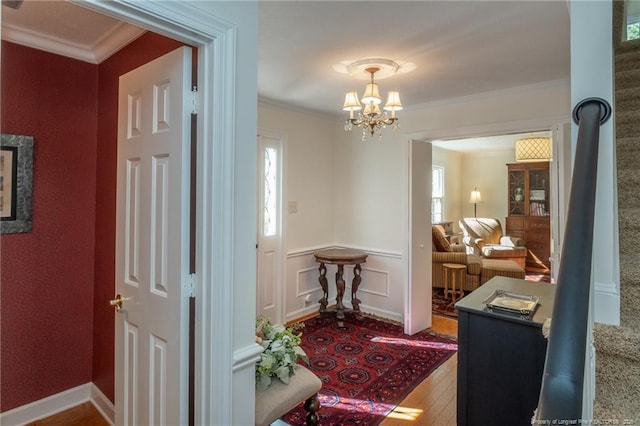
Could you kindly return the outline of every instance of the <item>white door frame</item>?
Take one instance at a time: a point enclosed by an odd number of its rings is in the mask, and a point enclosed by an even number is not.
[[[420,140],[429,142],[434,140],[455,139],[489,136],[500,134],[525,133],[534,130],[546,130],[550,131],[556,127],[559,123],[564,123],[569,121],[569,116],[562,116],[558,117],[552,117],[545,119],[539,119],[515,121],[452,129],[441,129],[429,131],[417,132],[405,135],[410,140]],[[411,256],[408,256],[407,263],[405,296],[417,291],[417,283],[413,283],[410,279],[413,268]],[[407,165],[407,195],[412,183],[411,168]],[[560,175],[564,173],[563,179],[571,178],[571,170],[559,170]],[[427,292],[426,299],[423,301],[431,306],[431,292]],[[412,241],[412,237],[410,234],[411,228],[409,227],[409,232],[407,236],[407,241]],[[565,200],[565,194],[559,194],[560,199]],[[410,220],[409,212],[407,208],[407,220]],[[429,251],[432,245],[427,245]],[[410,159],[408,164],[412,162],[410,153]],[[564,238],[563,234],[560,238]],[[558,243],[562,244],[562,240]]]
[[[245,400],[253,401],[254,387],[245,385],[254,379],[254,363],[262,348],[254,343],[253,327],[248,327],[245,334],[235,336],[236,341],[249,342],[240,350],[233,350],[238,344],[234,339],[235,317],[254,315],[255,300],[249,300],[247,312],[234,312],[234,274],[237,270],[235,263],[234,225],[236,148],[237,142],[235,105],[237,36],[235,26],[188,2],[156,2],[83,0],[70,0],[76,4],[150,30],[198,48],[198,76],[199,94],[197,140],[197,165],[196,248],[195,413],[195,424],[229,424],[252,423],[254,418],[253,409],[247,410]],[[255,283],[241,283],[248,298],[255,292]],[[236,386],[233,382],[242,382],[245,386]],[[241,405],[239,396],[244,397]]]

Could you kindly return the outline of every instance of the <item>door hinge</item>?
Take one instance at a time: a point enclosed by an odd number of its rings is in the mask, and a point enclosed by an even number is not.
[[[190,274],[186,276],[183,286],[184,296],[188,298],[194,298],[195,296],[195,274]]]
[[[197,86],[193,86],[191,91],[192,95],[192,109],[191,114],[193,115],[197,115],[198,101],[198,90]]]

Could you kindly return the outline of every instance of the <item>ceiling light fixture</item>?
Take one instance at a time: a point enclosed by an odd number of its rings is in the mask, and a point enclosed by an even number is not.
[[[392,125],[394,129],[398,127],[396,111],[402,110],[402,105],[398,91],[389,91],[387,101],[383,108],[384,112],[380,110],[381,99],[378,86],[375,82],[375,74],[382,69],[386,71],[391,69],[394,74],[397,70],[399,65],[392,61],[377,59],[375,64],[372,62],[366,63],[373,60],[364,60],[358,61],[352,64],[350,68],[357,69],[367,66],[363,70],[370,74],[370,83],[367,84],[361,100],[358,100],[358,95],[356,91],[347,92],[345,96],[345,101],[343,107],[343,111],[349,111],[349,117],[346,121],[345,128],[346,131],[351,131],[355,125],[357,127],[362,127],[362,141],[366,140],[367,132],[373,137],[379,131],[378,139],[382,138],[382,129]],[[354,111],[359,111],[356,118]]]

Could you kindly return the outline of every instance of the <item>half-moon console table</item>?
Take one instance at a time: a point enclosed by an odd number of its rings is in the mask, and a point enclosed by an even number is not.
[[[319,272],[320,272],[319,281],[323,291],[323,298],[319,301],[320,305],[320,313],[325,312],[328,304],[328,282],[326,276],[326,264],[333,264],[337,265],[336,280],[337,293],[336,302],[337,319],[344,319],[344,306],[342,301],[345,290],[345,282],[343,277],[344,265],[354,265],[354,276],[351,289],[351,303],[356,314],[356,318],[360,318],[360,300],[356,297],[356,293],[361,282],[361,263],[365,263],[368,254],[362,251],[350,249],[328,249],[314,252],[315,260],[320,263]]]

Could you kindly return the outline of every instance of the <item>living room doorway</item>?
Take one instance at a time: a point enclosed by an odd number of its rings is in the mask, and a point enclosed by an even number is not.
[[[514,133],[510,132],[488,136],[454,139],[443,138],[431,141],[433,148],[432,168],[443,175],[443,195],[438,201],[442,207],[441,222],[447,226],[453,239],[461,241],[462,232],[457,222],[464,217],[482,217],[499,219],[504,235],[511,233],[527,241],[527,226],[515,227],[509,217],[526,218],[532,217],[537,226],[543,227],[536,233],[530,232],[527,272],[550,275],[547,279],[551,280],[557,272],[561,245],[565,200],[569,190],[569,182],[564,177],[564,170],[570,170],[570,146],[568,136],[569,127],[568,122],[564,130],[560,124],[553,130]],[[513,183],[513,173],[508,171],[508,164],[520,164],[516,159],[516,142],[525,139],[549,140],[550,145],[547,159],[535,159],[537,165],[546,169],[541,177],[536,175],[539,184],[545,187],[545,192],[531,186],[529,193],[525,194],[523,185]],[[522,206],[522,210],[512,209],[516,201]]]

